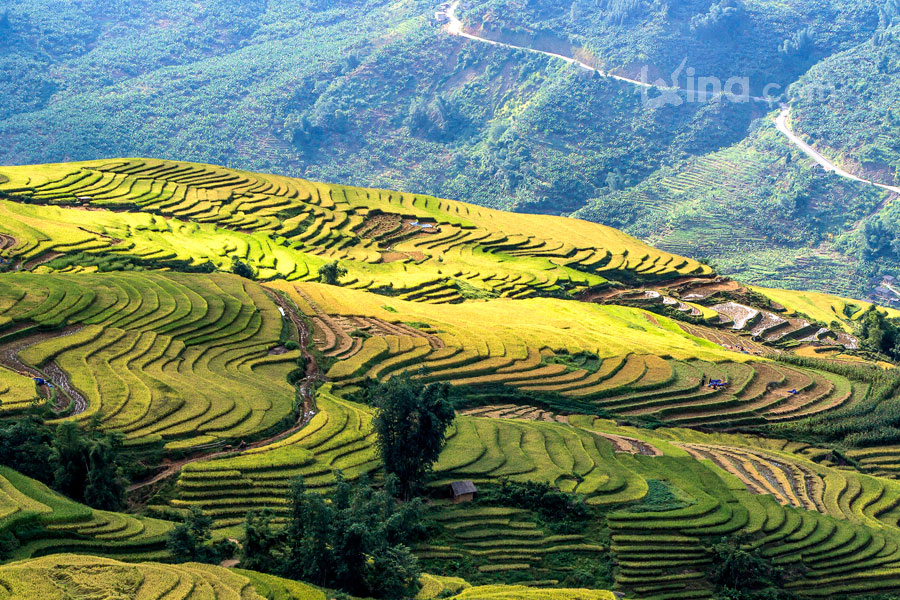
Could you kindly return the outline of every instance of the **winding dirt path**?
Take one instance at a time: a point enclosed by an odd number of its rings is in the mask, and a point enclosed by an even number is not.
[[[303,399],[303,409],[296,422],[292,427],[267,438],[251,443],[239,448],[231,448],[212,453],[199,452],[182,460],[163,462],[162,470],[149,479],[130,485],[127,489],[129,494],[161,482],[177,474],[187,464],[221,457],[237,455],[247,450],[260,448],[283,439],[302,429],[318,411],[315,402],[315,384],[325,379],[314,358],[307,349],[309,341],[309,331],[293,304],[277,292],[267,290],[268,295],[284,312],[284,316],[293,322],[299,332],[298,341],[302,354],[306,360],[306,375],[298,387],[298,393]]]
[[[86,410],[88,403],[87,398],[71,384],[68,374],[53,361],[45,365],[41,370],[23,362],[18,355],[23,350],[34,345],[50,339],[72,335],[80,330],[82,326],[78,325],[69,325],[61,330],[35,332],[8,343],[0,350],[0,364],[13,371],[34,378],[40,378],[53,384],[60,394],[57,405],[52,408],[57,412],[61,412],[71,404],[73,410],[65,416],[75,416]]]
[[[457,0],[448,8],[446,14],[449,21],[443,29],[452,35],[497,46],[539,54],[559,59],[588,71],[594,72],[602,76],[614,79],[647,89],[658,87],[662,93],[675,92],[692,94],[701,101],[711,99],[715,94],[702,90],[690,90],[675,87],[663,88],[647,82],[609,73],[568,56],[484,38],[465,31],[461,21],[456,13],[461,1]],[[793,132],[789,125],[789,108],[782,103],[782,110],[775,120],[776,128],[804,153],[828,171],[850,180],[875,186],[900,195],[900,187],[883,184],[859,177],[843,169],[818,152]],[[780,99],[773,97],[768,98],[753,96],[749,100],[773,105]]]
[[[88,406],[88,399],[72,384],[68,373],[63,370],[54,360],[45,365],[43,369],[47,379],[54,384],[55,387],[71,400],[73,409],[68,416],[75,416],[84,412]],[[59,409],[62,410],[65,406],[60,405]]]

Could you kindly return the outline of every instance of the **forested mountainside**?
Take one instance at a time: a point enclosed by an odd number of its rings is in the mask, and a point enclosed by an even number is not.
[[[786,88],[818,60],[866,41],[895,15],[893,5],[871,2],[827,0],[823,2],[752,0],[680,0],[676,2],[649,2],[636,0],[474,0],[466,11],[465,23],[499,39],[509,36],[520,42],[554,43],[573,46],[608,70],[638,77],[643,66],[648,66],[652,82],[661,76],[667,83],[683,62],[679,83],[684,84],[688,76],[683,68],[692,67],[698,76],[715,76],[724,81],[733,76],[750,78],[754,93],[762,95],[764,86],[774,83]]]
[[[813,285],[835,292],[866,296],[880,276],[892,273],[890,213],[879,217],[880,191],[826,179],[819,169],[795,152],[787,172],[777,164],[791,155],[787,148],[762,150],[767,158],[738,169],[713,170],[714,180],[690,175],[710,162],[760,144],[756,132],[769,126],[774,106],[763,103],[712,102],[648,107],[635,85],[594,75],[554,58],[449,36],[435,20],[436,4],[419,0],[273,3],[206,0],[187,6],[165,2],[59,3],[15,0],[2,7],[0,65],[9,76],[0,81],[0,162],[11,164],[136,155],[177,158],[469,200],[480,205],[530,212],[573,214],[620,227],[666,248],[714,261],[722,270],[757,282],[795,287],[805,284],[793,266],[796,262],[825,265],[828,276],[812,275]],[[804,81],[815,82],[825,71],[862,53],[890,52],[897,2],[767,2],[746,0],[655,2],[644,1],[504,2],[467,2],[458,10],[468,31],[529,47],[575,54],[602,69],[639,78],[645,65],[650,81],[688,85],[688,76],[749,77],[754,94],[770,83],[783,90],[823,60]],[[890,118],[880,115],[875,126],[855,106],[845,121],[839,92],[825,103],[792,94],[792,119],[811,143],[836,150],[848,166],[874,161],[856,154],[889,154]],[[736,261],[733,243],[724,248],[707,235],[678,240],[677,229],[703,230],[719,213],[705,209],[712,200],[735,208],[724,219],[743,253],[762,268]],[[875,59],[847,88],[879,86],[887,66]],[[774,206],[776,224],[800,219],[798,228],[778,226],[772,240],[760,239],[757,222]],[[805,214],[803,206],[833,203],[850,207],[849,216]],[[646,216],[659,205],[683,204],[672,220]],[[678,198],[656,182],[681,175]],[[793,196],[801,197],[796,214],[785,219]],[[783,174],[793,181],[786,190],[772,183]]]
[[[816,139],[823,152],[842,158],[843,162],[856,166],[859,170],[882,182],[897,183],[900,166],[897,133],[900,126],[900,116],[891,91],[896,87],[900,69],[900,39],[894,30],[876,36],[848,51],[834,55],[813,67],[798,83],[792,92],[795,102],[795,122],[798,129],[811,139]]]
[[[613,228],[577,219],[507,212],[429,196],[322,183],[203,164],[145,159],[108,160],[0,168],[0,598],[325,600],[363,598],[391,600],[654,600],[891,598],[900,583],[899,311],[827,294],[756,287],[719,275],[712,266],[655,248]]]
[[[324,10],[314,3],[295,2],[267,8],[265,3],[251,3],[235,13],[227,2],[198,4],[197,13],[183,18],[169,17],[177,9],[164,5],[137,8],[123,1],[107,22],[85,22],[91,6],[72,5],[55,32],[41,16],[52,6],[29,2],[12,6],[7,15],[8,70],[23,76],[11,78],[0,131],[14,141],[0,155],[4,163],[42,162],[124,155],[169,156],[293,174],[339,182],[381,186],[450,197],[464,197],[494,207],[522,206],[556,214],[570,212],[617,177],[617,187],[637,180],[673,156],[701,154],[739,139],[754,112],[747,106],[686,106],[679,110],[646,112],[631,86],[581,77],[549,59],[463,46],[432,21],[434,4],[408,1],[399,3],[349,2]],[[43,38],[84,39],[80,53],[55,51]],[[176,120],[176,132],[166,128]]]

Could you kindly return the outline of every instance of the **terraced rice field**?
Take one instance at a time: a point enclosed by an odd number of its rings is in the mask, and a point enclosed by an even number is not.
[[[170,557],[165,548],[166,535],[173,526],[171,522],[92,509],[68,499],[45,486],[6,467],[0,466],[0,533],[16,535],[21,545],[11,553],[11,558],[23,558],[61,552],[78,552],[121,557],[131,560],[166,560]]]
[[[900,479],[900,447],[894,445],[854,449],[847,451],[847,455],[858,463],[861,469],[868,473],[882,477],[886,477],[896,479]]]
[[[706,584],[711,558],[706,548],[723,534],[749,535],[753,546],[793,574],[789,588],[803,597],[831,597],[835,589],[852,592],[891,590],[900,577],[900,488],[896,482],[820,465],[808,459],[818,451],[803,444],[741,435],[706,434],[682,429],[643,430],[619,427],[613,422],[572,415],[569,423],[584,435],[589,431],[612,441],[629,441],[616,447],[618,463],[645,482],[650,479],[665,481],[683,497],[692,499],[682,508],[656,512],[629,513],[627,507],[608,516],[612,532],[612,554],[618,566],[615,585],[629,597],[710,598],[712,590]],[[436,556],[451,558],[464,546],[456,544],[451,547],[434,549]],[[521,425],[558,426],[547,423],[520,421]],[[497,424],[507,423],[507,419],[495,418]],[[820,582],[826,581],[829,586],[824,592]],[[509,569],[523,568],[524,561]],[[557,450],[556,459],[566,455]]]
[[[805,315],[813,319],[826,324],[835,320],[842,321],[857,320],[871,307],[871,303],[832,296],[816,292],[783,290],[769,288],[753,287],[754,290],[770,298],[783,306],[792,313]],[[889,308],[880,307],[877,309],[891,318],[900,317],[900,311]]]
[[[841,376],[757,359],[746,353],[727,351],[723,346],[693,335],[705,327],[685,325],[632,308],[567,302],[553,299],[495,300],[457,305],[429,306],[311,283],[277,283],[269,285],[289,296],[314,324],[314,340],[320,351],[339,360],[327,374],[337,388],[353,389],[367,379],[384,379],[406,372],[427,381],[445,381],[488,398],[509,387],[575,410],[593,405],[624,416],[656,419],[680,425],[738,426],[799,419],[855,403],[866,395],[867,385]],[[729,382],[725,389],[710,388],[707,384],[716,379]],[[509,320],[510,313],[518,316],[514,323]]]
[[[334,484],[335,470],[340,470],[348,480],[380,469],[371,424],[371,409],[341,399],[324,386],[317,397],[319,412],[305,428],[279,442],[232,457],[199,462],[187,465],[178,477],[176,498],[171,502],[176,509],[198,505],[222,527],[237,524],[249,510],[267,508],[283,514],[287,509],[287,494],[294,478],[302,475],[310,488],[326,491]],[[621,463],[628,458],[615,454],[613,444],[604,437],[560,423],[543,423],[460,416],[454,424],[445,449],[435,468],[439,481],[467,478],[488,482],[503,479],[544,481],[586,496],[590,504],[613,504],[640,498],[646,491],[646,484]]]
[[[526,510],[496,507],[463,507],[448,505],[437,505],[434,517],[442,526],[448,537],[446,545],[423,545],[416,548],[416,554],[422,559],[438,565],[445,560],[457,560],[468,557],[482,563],[477,568],[481,573],[526,572],[539,576],[544,569],[542,565],[545,556],[554,553],[563,553],[589,556],[604,553],[604,547],[586,542],[585,536],[576,534],[553,535],[541,530],[528,516]]]
[[[471,409],[466,409],[459,411],[461,415],[480,417],[517,419],[552,422],[568,423],[568,417],[564,415],[560,415],[537,407],[512,404],[505,404],[503,405],[492,405]]]
[[[323,185],[297,179],[235,171],[207,165],[144,160],[1,168],[8,181],[0,185],[0,193],[15,202],[0,202],[5,257],[30,270],[89,270],[83,254],[126,259],[148,266],[175,264],[227,268],[232,257],[248,261],[259,279],[314,280],[318,266],[329,260],[346,260],[349,273],[344,284],[364,289],[381,288],[406,299],[422,302],[459,302],[468,289],[506,297],[522,297],[584,288],[623,278],[663,279],[685,274],[708,275],[711,270],[695,261],[657,251],[614,229],[571,219],[506,213],[446,200],[376,190]],[[80,257],[74,262],[64,258],[75,253]]]
[[[532,587],[520,586],[492,585],[473,587],[464,591],[460,594],[452,597],[458,600],[612,600],[617,597],[611,592],[599,590],[573,589],[536,589]]]
[[[687,333],[696,337],[707,340],[724,348],[739,352],[744,352],[759,356],[764,356],[773,353],[773,349],[755,341],[751,337],[744,335],[722,328],[714,328],[705,326],[686,323],[680,323],[680,327]]]
[[[148,562],[129,564],[106,558],[73,554],[60,554],[52,556],[16,562],[0,566],[0,598],[111,598],[110,593],[116,594],[115,598],[150,598],[164,600],[325,600],[333,595],[310,585],[256,572],[195,563],[167,564]],[[438,597],[461,600],[614,600],[613,592],[598,590],[562,589],[538,589],[521,586],[490,585],[473,587],[461,579],[426,575],[417,600],[431,600]]]
[[[287,373],[296,367],[297,351],[271,354],[279,344],[283,319],[275,304],[260,286],[231,275],[143,274],[38,275],[6,274],[0,281],[0,301],[4,302],[2,335],[11,340],[0,360],[8,370],[3,375],[13,383],[1,399],[12,407],[34,398],[34,383],[14,371],[43,376],[74,402],[77,421],[98,418],[104,429],[121,432],[135,444],[164,440],[170,448],[190,447],[261,434],[293,414],[296,392],[286,381]]]
[[[683,448],[698,459],[706,459],[739,478],[753,493],[770,495],[782,504],[830,515],[851,522],[864,523],[874,526],[885,525],[896,528],[900,514],[900,483],[827,467],[793,456],[744,448],[713,445],[683,444]]]
[[[485,418],[458,417],[448,435],[447,445],[433,469],[440,481],[467,479],[487,482],[506,478],[512,480],[546,482],[562,490],[574,492],[584,496],[591,505],[615,504],[641,498],[647,491],[646,483],[629,470],[631,457],[615,453],[613,445],[609,440],[592,432],[562,424]]]
[[[317,395],[318,412],[305,427],[295,434],[272,444],[234,456],[189,464],[182,470],[177,482],[177,498],[171,503],[180,509],[196,504],[216,520],[219,526],[235,525],[241,521],[249,510],[269,507],[279,513],[286,513],[288,491],[296,477],[303,476],[308,488],[326,491],[335,483],[335,470],[341,470],[346,479],[354,479],[379,468],[371,425],[372,415],[371,409],[342,399],[330,393],[326,385]]]
[[[572,417],[575,425],[608,434],[628,436],[662,451],[656,456],[635,455],[634,460],[641,477],[663,480],[693,500],[684,508],[656,513],[613,513],[609,518],[613,533],[612,551],[619,568],[616,585],[634,597],[709,598],[710,591],[705,585],[710,558],[706,549],[718,535],[737,534],[756,536],[751,545],[794,574],[788,588],[804,597],[831,597],[835,589],[851,592],[887,590],[897,585],[900,535],[898,525],[900,490],[895,482],[822,466],[806,458],[816,454],[815,449],[800,444],[742,435],[707,434],[680,429],[641,430],[617,427],[614,422]],[[829,587],[823,591],[820,582],[825,580]]]
[[[590,504],[611,505],[612,553],[618,567],[615,585],[629,597],[710,598],[711,590],[705,582],[710,560],[707,548],[719,535],[755,534],[754,546],[795,574],[789,587],[805,597],[819,596],[819,581],[826,580],[844,590],[884,591],[900,583],[900,483],[827,467],[810,460],[815,450],[805,445],[742,435],[707,434],[681,429],[644,430],[618,427],[614,422],[570,415],[568,424],[555,421],[462,416],[456,420],[446,448],[436,467],[438,482],[470,477],[485,486],[504,477],[516,480],[546,481],[585,496]],[[282,507],[286,481],[299,473],[324,490],[332,480],[329,470],[339,465],[361,472],[377,469],[365,423],[369,412],[326,391],[320,395],[320,412],[307,430],[273,448],[255,450],[239,457],[191,464],[180,477],[176,505],[199,504],[227,525],[249,508]],[[589,538],[548,535],[522,520],[520,511],[492,507],[458,506],[441,510],[440,519],[449,535],[443,542],[418,548],[423,559],[437,561],[475,557],[489,571],[540,570],[543,558],[552,552],[601,553],[605,550]],[[644,496],[650,479],[668,482],[686,502],[682,508],[660,512],[628,513],[628,505]],[[341,434],[326,433],[335,423],[344,424]]]
[[[35,404],[43,403],[43,399],[32,377],[7,369],[0,369],[0,410],[13,412],[27,408]]]
[[[0,598],[154,598],[160,600],[205,600],[210,599],[273,600],[326,600],[327,596],[323,591],[305,584],[258,573],[196,563],[185,563],[176,565],[147,562],[128,564],[111,559],[73,554],[58,554],[41,558],[16,562],[0,566]]]
[[[796,344],[833,341],[852,352],[852,324],[866,305],[822,295],[759,290],[784,308],[750,306],[738,283],[716,277],[703,265],[644,245],[614,230],[570,219],[502,213],[457,202],[370,189],[349,188],[194,164],[140,159],[31,167],[0,167],[0,254],[8,271],[0,277],[0,406],[9,415],[40,402],[54,407],[58,419],[97,420],[106,431],[122,432],[136,453],[162,443],[171,454],[190,451],[172,488],[154,500],[161,510],[181,512],[196,506],[213,518],[218,535],[237,535],[248,511],[268,508],[284,519],[291,483],[300,475],[311,489],[330,492],[339,470],[347,480],[382,473],[372,427],[373,409],[350,401],[363,386],[404,374],[424,382],[448,382],[460,407],[430,481],[435,497],[453,480],[472,480],[483,490],[504,481],[541,482],[578,495],[607,524],[560,535],[533,513],[483,502],[457,506],[433,498],[439,535],[415,549],[427,565],[469,565],[478,581],[529,580],[547,585],[568,558],[613,559],[616,591],[634,599],[712,599],[710,545],[730,534],[786,570],[789,589],[804,599],[892,591],[900,586],[900,448],[854,449],[845,453],[867,473],[836,465],[838,454],[811,445],[723,432],[797,421],[867,400],[870,382],[794,365],[787,360]],[[135,564],[64,554],[0,567],[0,597],[39,597],[52,585],[83,598],[112,582],[147,598],[326,598],[318,589],[249,572],[194,565]],[[0,533],[15,530],[21,539],[13,559],[78,550],[133,560],[165,560],[164,541],[170,522],[89,509],[7,469],[0,469]],[[612,599],[606,591],[468,585],[465,581],[427,575],[420,598]],[[306,332],[320,363],[302,385],[320,385],[302,416],[294,381],[302,354],[286,341],[304,342]],[[697,186],[726,163],[701,163],[670,186]],[[337,286],[317,283],[319,266],[337,259],[348,271]],[[227,274],[236,259],[248,264],[251,278]],[[845,339],[819,324],[837,320]]]

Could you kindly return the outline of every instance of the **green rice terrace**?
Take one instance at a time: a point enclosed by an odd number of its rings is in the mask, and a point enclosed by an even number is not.
[[[0,598],[318,599],[350,597],[319,583],[268,575],[255,553],[282,534],[305,536],[321,514],[381,497],[358,489],[391,489],[378,422],[383,392],[394,383],[444,392],[455,410],[419,496],[397,506],[422,506],[424,525],[408,546],[419,573],[414,591],[390,597],[547,600],[759,598],[891,598],[900,585],[900,382],[896,364],[900,312],[825,294],[750,287],[719,275],[708,265],[655,249],[612,228],[573,219],[501,212],[460,202],[373,189],[353,188],[189,163],[126,159],[0,169],[0,463]],[[60,465],[83,442],[86,491],[76,502],[57,490],[74,490],[63,467],[40,480],[40,458]],[[104,478],[118,482],[122,503],[96,494]],[[725,565],[744,560],[744,587],[735,588]],[[182,553],[187,523],[198,523],[193,554]],[[359,568],[386,573],[381,556],[365,555]],[[111,452],[122,457],[114,474],[96,475]],[[232,548],[214,560],[202,548]],[[322,554],[336,550],[320,538]]]

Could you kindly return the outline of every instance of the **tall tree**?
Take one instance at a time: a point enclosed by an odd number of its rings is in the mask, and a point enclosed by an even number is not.
[[[49,484],[53,484],[54,470],[51,463],[51,450],[50,445],[53,438],[52,429],[43,423],[41,418],[35,414],[29,414],[23,418],[3,423],[0,427],[0,463],[10,467],[28,476]]]
[[[378,437],[377,442],[386,471],[396,476],[401,497],[408,500],[418,490],[437,459],[444,445],[446,431],[454,418],[454,411],[449,399],[449,387],[446,383],[424,385],[406,377],[394,377],[371,391],[377,408],[374,426]]]
[[[275,514],[270,508],[262,511],[253,511],[247,514],[244,539],[242,547],[242,561],[241,566],[246,569],[265,572],[271,571],[274,565],[279,564],[282,560],[283,535],[281,531],[276,530],[273,524]]]

